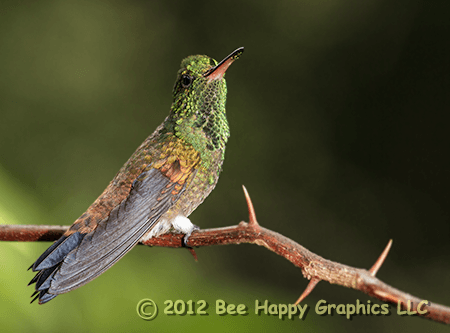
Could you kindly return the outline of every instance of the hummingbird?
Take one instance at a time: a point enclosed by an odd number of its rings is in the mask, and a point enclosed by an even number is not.
[[[138,243],[168,232],[172,229],[184,234],[182,245],[188,247],[188,239],[192,232],[200,229],[187,218],[204,200],[214,188],[218,180],[224,159],[225,146],[230,134],[225,108],[227,89],[224,76],[227,69],[245,51],[242,46],[219,62],[205,55],[193,55],[182,60],[173,89],[173,100],[169,114],[164,121],[136,150],[97,199],[70,227],[66,232],[43,253],[30,267],[36,274],[29,284],[36,283],[31,303],[38,299],[41,305],[61,294],[66,293],[84,285],[100,275],[113,265]]]

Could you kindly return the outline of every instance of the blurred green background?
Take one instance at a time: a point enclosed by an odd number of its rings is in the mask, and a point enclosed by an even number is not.
[[[227,73],[228,93],[227,112],[232,134],[227,149],[223,172],[215,190],[190,219],[203,228],[227,226],[248,219],[241,184],[245,184],[253,200],[260,224],[287,236],[328,259],[363,268],[370,268],[390,238],[394,240],[393,248],[378,276],[385,282],[423,298],[450,306],[449,190],[450,186],[449,138],[450,70],[450,1],[387,0],[245,1],[0,1],[0,224],[71,224],[93,202],[140,143],[163,121],[170,108],[172,87],[181,59],[191,54],[207,54],[219,60],[241,45],[246,51]],[[248,245],[198,248],[199,263],[186,250],[137,247],[106,273],[80,289],[61,296],[43,306],[28,305],[33,288],[25,286],[34,275],[25,270],[51,243],[25,243],[0,242],[0,320],[2,331],[188,331],[259,331],[398,332],[438,332],[447,327],[419,318],[399,317],[391,307],[392,316],[356,316],[350,321],[341,315],[319,316],[313,310],[320,298],[339,305],[370,299],[360,292],[322,282],[305,301],[311,308],[305,320],[285,320],[252,313],[256,299],[285,304],[294,302],[307,284],[299,269],[262,247]],[[207,300],[210,316],[167,316],[161,313],[164,300]],[[217,299],[246,304],[252,312],[247,316],[215,316],[214,304]],[[135,307],[141,298],[151,298],[160,305],[160,315],[150,323],[137,317]]]

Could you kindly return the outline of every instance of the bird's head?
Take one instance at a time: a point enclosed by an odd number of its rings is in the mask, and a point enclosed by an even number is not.
[[[195,55],[187,57],[182,61],[173,90],[173,102],[169,118],[174,134],[192,144],[196,141],[200,140],[205,143],[208,150],[223,149],[229,135],[229,129],[226,117],[225,109],[227,89],[224,76],[227,69],[243,52],[243,48],[238,48],[219,63],[215,60],[205,55]]]

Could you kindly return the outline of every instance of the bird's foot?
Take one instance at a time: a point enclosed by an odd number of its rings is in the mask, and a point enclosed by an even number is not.
[[[189,248],[193,248],[187,244],[188,240],[191,235],[193,231],[200,230],[200,228],[196,225],[192,224],[193,227],[191,231],[185,234],[185,236],[183,238],[182,243],[183,247]]]
[[[182,241],[182,246],[184,247],[191,248],[191,247],[187,245],[188,240],[193,231],[199,230],[200,228],[192,223],[187,217],[180,215],[178,215],[172,222],[172,224],[173,228],[185,234]]]

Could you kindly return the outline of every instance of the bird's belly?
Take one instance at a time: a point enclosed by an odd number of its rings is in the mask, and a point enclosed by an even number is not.
[[[140,239],[140,243],[148,240],[152,238],[152,237],[156,237],[160,235],[168,232],[172,226],[172,225],[171,221],[166,218],[162,217],[155,223],[155,225]]]

